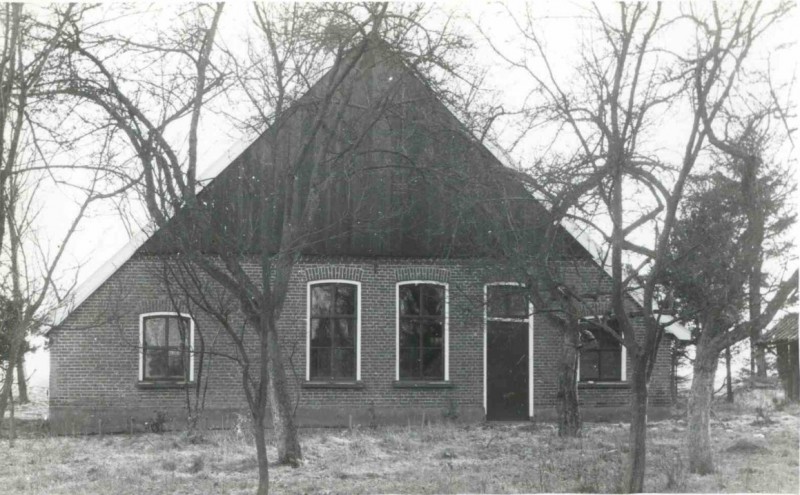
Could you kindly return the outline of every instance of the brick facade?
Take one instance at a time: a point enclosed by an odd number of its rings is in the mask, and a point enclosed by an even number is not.
[[[279,326],[290,395],[298,401],[297,417],[301,425],[325,425],[376,422],[419,422],[423,416],[434,421],[454,412],[463,420],[483,420],[483,287],[486,282],[511,281],[477,261],[374,258],[306,259],[294,268]],[[55,430],[71,431],[137,429],[161,410],[176,422],[185,416],[188,390],[180,388],[144,388],[138,381],[139,314],[176,309],[164,283],[164,265],[158,258],[137,256],[128,261],[104,284],[51,333],[50,416]],[[353,280],[361,283],[361,381],[356,388],[327,388],[306,383],[306,307],[308,282],[331,279]],[[446,387],[401,388],[395,383],[396,283],[409,280],[430,280],[449,284],[449,382]],[[204,358],[204,377],[209,381],[205,415],[212,424],[223,426],[230,423],[234,414],[246,410],[238,364],[223,356],[236,353],[216,322],[207,314],[183,306],[182,311],[191,311],[196,324],[195,350],[200,334],[214,354]],[[535,314],[533,327],[534,419],[550,419],[554,414],[558,358],[561,342],[559,331],[545,314]],[[589,418],[595,413],[622,421],[629,399],[629,389],[624,383],[609,385],[580,384],[580,401]],[[662,407],[670,405],[670,360],[668,339],[664,339],[650,385],[651,406]],[[586,272],[601,285],[606,276],[593,264],[572,282],[586,284]],[[235,312],[233,325],[245,325],[241,315]],[[246,333],[249,344],[255,345],[255,335]],[[257,274],[258,266],[253,264],[247,268]]]

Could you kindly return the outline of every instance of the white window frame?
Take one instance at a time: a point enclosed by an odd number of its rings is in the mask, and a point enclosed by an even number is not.
[[[310,347],[311,333],[310,329],[311,325],[311,287],[315,285],[336,283],[337,284],[346,284],[355,286],[357,290],[356,305],[357,305],[356,318],[356,381],[361,381],[361,316],[362,310],[361,299],[362,289],[361,282],[352,280],[340,279],[323,279],[306,282],[306,344],[305,348],[306,352],[305,381],[311,381],[310,372]]]
[[[620,356],[621,358],[621,379],[618,381],[601,381],[603,380],[581,382],[580,371],[580,364],[581,360],[579,355],[577,370],[577,382],[587,384],[618,384],[627,382],[627,348],[624,344],[620,342],[621,350]],[[581,318],[582,321],[591,322],[596,322],[599,318],[595,316],[590,317],[585,317]]]
[[[534,339],[534,308],[533,303],[529,301],[528,308],[529,314],[527,318],[506,318],[492,317],[491,321],[520,322],[528,321],[528,415],[531,419],[534,414],[534,375],[533,371]],[[483,338],[483,401],[484,415],[488,414],[487,391],[488,384],[487,379],[487,357],[488,335],[488,323],[490,319],[488,315],[488,289],[492,286],[509,286],[524,287],[524,284],[516,282],[493,282],[484,285],[483,294],[483,309],[484,313]]]
[[[189,361],[189,372],[188,383],[194,382],[194,342],[195,324],[194,320],[190,314],[176,312],[156,312],[144,313],[139,315],[139,373],[138,377],[140,382],[145,382],[144,371],[144,320],[149,317],[164,316],[175,316],[188,319],[190,324],[189,341],[188,345]]]
[[[400,367],[399,363],[400,359],[399,343],[400,319],[400,305],[399,303],[400,287],[404,285],[408,285],[429,284],[444,287],[445,293],[444,324],[444,376],[443,381],[448,383],[449,379],[449,284],[444,282],[429,280],[405,280],[407,281],[397,282],[395,288],[395,366],[395,380],[400,382]]]

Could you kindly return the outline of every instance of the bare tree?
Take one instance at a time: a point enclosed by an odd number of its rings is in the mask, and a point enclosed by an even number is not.
[[[79,179],[70,175],[80,167],[68,161],[64,143],[76,145],[86,142],[78,135],[54,128],[74,117],[69,105],[57,106],[57,100],[40,96],[39,89],[51,80],[68,19],[77,10],[74,6],[41,10],[42,18],[36,23],[23,9],[23,4],[9,4],[2,7],[0,21],[4,27],[0,77],[0,292],[5,300],[3,336],[8,345],[7,368],[0,398],[0,424],[10,397],[15,368],[21,363],[21,353],[26,351],[25,339],[30,332],[40,327],[45,313],[62,298],[69,289],[60,277],[67,249],[77,229],[92,205],[122,192],[130,185],[123,174],[119,174],[110,166],[87,166]],[[38,215],[48,197],[53,194],[53,188],[60,188],[75,203],[73,212],[63,229],[50,239],[37,235]],[[102,138],[85,149],[83,156],[89,160],[102,156],[107,151]],[[52,163],[55,157],[65,158],[60,164]]]
[[[507,57],[507,61],[530,76],[534,92],[542,94],[547,103],[545,116],[560,124],[580,151],[587,171],[603,170],[586,196],[594,198],[569,212],[574,221],[586,226],[610,245],[607,262],[612,275],[611,304],[620,329],[613,334],[627,347],[632,364],[630,449],[624,489],[631,492],[643,491],[646,455],[645,449],[648,385],[666,326],[673,319],[660,313],[658,301],[665,271],[669,263],[669,246],[687,180],[706,149],[714,127],[734,113],[728,110],[746,98],[742,68],[755,42],[784,15],[790,6],[782,4],[772,7],[746,3],[728,11],[715,4],[706,10],[694,6],[668,17],[663,14],[661,4],[620,4],[612,21],[598,5],[593,8],[597,37],[582,51],[578,90],[556,71],[537,32],[537,22],[532,16],[514,17],[520,32],[531,45],[528,58],[518,59]],[[673,164],[647,147],[645,135],[657,124],[660,110],[684,105],[689,116],[680,160]],[[671,43],[661,45],[676,26],[693,31],[696,42],[683,53]],[[643,302],[640,315],[646,328],[641,336],[635,331],[628,301],[632,291],[638,291]],[[650,228],[655,235],[644,234]]]

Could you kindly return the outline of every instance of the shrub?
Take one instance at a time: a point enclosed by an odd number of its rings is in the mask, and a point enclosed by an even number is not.
[[[145,427],[150,431],[154,433],[163,433],[165,430],[165,425],[168,420],[167,414],[163,411],[156,411],[154,415],[150,420],[145,422]]]
[[[233,428],[234,433],[236,437],[241,439],[244,438],[249,437],[252,431],[252,425],[250,417],[248,415],[236,413],[235,420]]]
[[[785,398],[783,398],[773,397],[772,400],[775,411],[781,412],[782,411],[787,408],[788,402]]]
[[[764,426],[769,425],[775,423],[769,416],[765,409],[761,407],[756,407],[756,420],[750,425],[755,426]]]

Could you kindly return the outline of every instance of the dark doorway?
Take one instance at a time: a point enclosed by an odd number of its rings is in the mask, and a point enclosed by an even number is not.
[[[529,401],[528,336],[528,321],[492,321],[490,318],[487,322],[486,374],[487,386],[486,396],[487,402],[487,420],[500,420],[509,421],[529,419],[528,405]]]

